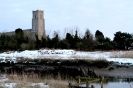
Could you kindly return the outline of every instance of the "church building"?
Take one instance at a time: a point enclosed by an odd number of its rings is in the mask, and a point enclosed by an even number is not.
[[[29,38],[30,39],[35,40],[36,38],[36,37],[40,40],[42,40],[42,38],[46,38],[45,29],[45,25],[44,12],[41,10],[35,10],[37,11],[33,11],[32,16],[32,29],[25,29],[23,30],[24,34],[24,36]],[[14,35],[15,35],[15,31],[10,32],[0,33],[0,34],[4,34],[9,36]]]

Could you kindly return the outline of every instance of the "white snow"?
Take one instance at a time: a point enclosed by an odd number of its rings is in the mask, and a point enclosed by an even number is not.
[[[6,83],[2,85],[4,88],[16,88],[16,83]]]
[[[70,59],[68,60],[75,59],[89,59],[93,60],[100,59],[104,59],[108,61],[112,61],[122,63],[129,63],[133,64],[133,58],[113,58],[112,56],[114,52],[113,51],[107,52],[102,51],[88,52],[83,51],[67,50],[61,50],[57,49],[57,50],[42,49],[40,50],[27,50],[19,52],[20,51],[12,51],[1,53],[0,54],[0,62],[2,62],[11,61],[16,62],[16,60],[24,58],[25,59],[47,59],[45,58],[50,59]],[[120,51],[119,51],[120,53],[122,52]]]
[[[36,86],[38,86],[40,88],[49,88],[49,85],[42,83],[31,83],[31,86],[34,88]]]
[[[5,76],[7,75],[0,74],[0,83],[10,80]]]
[[[48,85],[44,83],[31,83],[29,84],[25,84],[25,87],[22,88],[49,88],[49,85]],[[21,84],[21,87],[23,83],[0,83],[0,88],[17,88],[17,86],[20,86]]]

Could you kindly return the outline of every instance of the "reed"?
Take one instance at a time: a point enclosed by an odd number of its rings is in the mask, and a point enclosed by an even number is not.
[[[115,51],[111,53],[113,54],[109,57],[116,58],[133,58],[133,51]]]
[[[15,74],[9,74],[11,75],[7,75],[7,77],[9,80],[10,81],[13,83],[16,83],[16,87],[19,88],[23,87],[24,88],[28,88],[32,86],[32,84],[34,84],[38,85],[38,86],[42,84],[50,86],[48,87],[51,88],[68,88],[68,84],[69,80],[64,80],[66,79],[63,80],[60,75],[56,78],[54,78],[51,76],[42,77],[37,74],[21,74],[23,75]]]

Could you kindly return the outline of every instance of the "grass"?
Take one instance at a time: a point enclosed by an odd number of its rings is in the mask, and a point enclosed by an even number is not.
[[[21,75],[15,74],[9,74],[11,75],[7,75],[7,77],[10,81],[10,82],[18,84],[17,85],[16,84],[17,88],[23,88],[21,87],[26,88],[32,88],[31,85],[32,83],[37,84],[38,84],[39,87],[39,83],[42,83],[50,85],[49,86],[49,88],[68,88],[68,80],[64,80],[59,77],[57,79],[51,78],[53,77],[48,76],[44,78],[42,78],[37,74],[28,74],[30,75],[25,74]]]

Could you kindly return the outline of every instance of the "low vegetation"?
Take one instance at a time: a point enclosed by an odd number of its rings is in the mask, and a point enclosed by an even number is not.
[[[121,51],[114,51],[111,56],[113,58],[133,58],[133,51],[123,51],[125,52]]]
[[[75,84],[76,80],[77,82],[77,77],[81,77],[86,79],[87,78],[93,79],[97,78],[97,77],[94,71],[89,69],[92,67],[101,68],[105,68],[108,64],[109,66],[109,62],[108,62],[104,60],[90,61],[92,60],[78,60],[80,59],[74,60],[62,60],[44,59],[37,59],[31,60],[33,59],[27,59],[26,61],[24,60],[19,61],[16,63],[0,63],[0,72],[7,75],[7,77],[10,81],[11,82],[16,84],[18,85],[14,85],[18,88],[21,88],[22,86],[26,88],[32,87],[31,84],[35,84],[37,86],[44,84],[46,84],[50,87],[48,88],[68,88],[69,84],[70,83]],[[38,84],[41,83],[43,84]]]
[[[50,87],[44,87],[47,88],[68,88],[68,84],[69,80],[65,80],[60,78],[60,76],[56,79],[53,78],[49,76],[45,77],[41,77],[37,74],[24,74],[24,73],[21,75],[17,74],[13,74],[7,75],[5,76],[7,77],[9,82],[17,84],[15,85],[16,87],[14,88],[23,88],[21,87],[28,88],[37,88],[35,87],[40,88],[45,88],[43,87],[38,87],[43,85],[47,85]]]
[[[48,76],[48,74],[54,78],[58,78],[59,74],[61,78],[66,79],[73,78],[73,79],[77,77],[78,76],[85,77],[83,76],[92,77],[96,77],[96,74],[92,71],[94,70],[90,70],[91,67],[101,68],[105,68],[109,66],[110,64],[111,63],[104,60],[98,60],[94,61],[88,60],[59,60],[43,59],[38,59],[34,60],[27,60],[26,63],[23,59],[22,62],[14,63],[0,63],[0,67],[1,67],[0,71],[1,73],[12,74],[16,73],[21,75],[24,74],[22,73],[27,74],[31,73],[38,74],[42,77]]]
[[[98,80],[99,82],[99,77],[97,77],[94,71],[89,69],[92,67],[101,68],[106,68],[106,66],[110,65],[110,62],[108,62],[104,60],[98,60],[94,61],[90,60],[60,60],[42,59],[36,59],[34,60],[30,59],[32,60],[27,60],[26,63],[23,59],[21,62],[15,63],[0,63],[1,70],[0,68],[1,73],[5,74],[6,72],[7,77],[10,81],[10,82],[18,84],[16,86],[17,88],[21,88],[21,86],[26,87],[24,88],[32,87],[31,84],[36,84],[36,86],[42,85],[38,83],[41,83],[49,86],[49,88],[67,88],[69,87],[69,83],[76,84],[77,82],[77,78],[80,77],[82,81],[94,81]]]
[[[25,50],[38,49],[42,48],[57,49],[67,49],[84,50],[84,51],[86,50],[90,51],[95,50],[127,50],[132,48],[133,38],[133,36],[131,34],[123,32],[116,32],[114,35],[114,39],[112,40],[109,38],[104,36],[104,35],[101,31],[97,30],[95,33],[95,36],[87,29],[85,33],[82,37],[80,36],[79,35],[78,30],[75,30],[75,34],[67,33],[65,34],[64,38],[60,38],[59,34],[56,32],[55,31],[53,38],[49,37],[49,34],[46,38],[42,38],[42,40],[39,40],[36,36],[36,39],[35,40],[31,40],[30,36],[25,36],[25,35],[22,29],[21,30],[20,28],[15,30],[15,35],[10,36],[6,34],[1,34],[0,37],[0,49],[1,51],[14,50]]]

